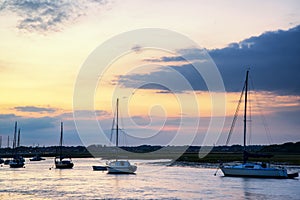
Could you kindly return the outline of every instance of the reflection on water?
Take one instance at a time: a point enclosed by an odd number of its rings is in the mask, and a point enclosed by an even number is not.
[[[137,175],[110,175],[105,172],[92,170],[92,165],[99,164],[96,159],[73,159],[75,164],[74,169],[63,169],[65,170],[53,169],[49,170],[53,164],[53,159],[47,159],[46,161],[36,162],[30,162],[26,160],[26,168],[15,169],[11,169],[7,166],[0,167],[0,199],[101,199],[106,198],[119,199],[205,199],[299,199],[300,194],[299,187],[300,183],[298,178],[293,180],[287,179],[282,180],[272,179],[237,178],[223,177],[221,171],[214,177],[215,168],[189,167],[178,166],[168,167],[164,165],[168,162],[162,161],[135,161],[138,165]]]

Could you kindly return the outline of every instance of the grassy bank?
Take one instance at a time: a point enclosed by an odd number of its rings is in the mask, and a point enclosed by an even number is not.
[[[221,152],[214,152],[210,153],[206,156],[200,159],[198,153],[184,153],[181,157],[176,160],[178,161],[190,162],[205,163],[212,163],[227,162],[242,161],[243,157],[242,153],[226,152],[227,153]],[[300,165],[300,154],[289,154],[285,153],[285,154],[280,153],[276,153],[270,158],[249,158],[250,161],[254,161],[269,162],[276,164]]]

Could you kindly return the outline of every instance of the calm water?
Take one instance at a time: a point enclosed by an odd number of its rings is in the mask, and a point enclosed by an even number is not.
[[[0,167],[0,199],[103,199],[107,198],[114,199],[290,199],[300,199],[300,178],[292,180],[288,179],[284,180],[268,179],[238,178],[223,177],[221,171],[214,177],[215,168],[194,167],[166,167],[163,161],[131,161],[138,164],[137,175],[110,175],[105,172],[97,171],[92,171],[92,165],[104,164],[104,160],[101,164],[98,159],[72,159],[75,165],[74,169],[68,169],[62,170],[54,169],[48,170],[53,164],[53,159],[48,158],[47,160],[38,162],[31,162],[26,159],[26,168],[16,169],[11,169],[7,166]]]

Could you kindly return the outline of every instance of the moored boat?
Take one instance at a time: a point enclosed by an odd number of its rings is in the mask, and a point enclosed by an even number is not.
[[[58,156],[60,157],[56,157],[55,160],[55,167],[59,169],[69,169],[73,168],[74,165],[71,158],[65,157]]]
[[[244,143],[243,160],[243,164],[232,165],[228,165],[220,164],[220,168],[225,176],[238,177],[244,177],[267,178],[281,178],[281,179],[298,177],[298,172],[288,173],[287,169],[283,167],[278,167],[272,166],[268,163],[257,163],[249,162],[248,159],[250,157],[270,157],[270,155],[266,155],[252,154],[247,151],[246,143],[247,127],[247,112],[248,90],[248,82],[249,70],[246,73],[246,78],[242,92],[241,97],[242,99],[243,94],[245,95],[244,100]],[[240,99],[235,116],[232,127],[235,123],[237,112],[240,106],[241,100]],[[231,129],[226,143],[228,143],[232,129]]]
[[[46,159],[41,157],[42,156],[37,155],[28,160],[33,161],[41,161]]]
[[[111,161],[107,167],[108,173],[113,174],[134,174],[137,169],[137,166],[135,165],[130,164],[130,162],[129,161],[115,160],[116,161]]]
[[[119,160],[118,159],[118,155],[116,155],[116,160],[108,162],[107,169],[109,174],[134,174],[137,169],[137,167],[136,165],[132,165],[129,161]],[[119,132],[118,119],[119,99],[117,99],[116,108],[116,146],[118,152],[118,140]]]
[[[64,157],[62,154],[63,137],[63,122],[61,122],[61,128],[60,143],[59,148],[60,146],[60,155],[54,158],[56,159],[54,159],[55,167],[58,169],[69,169],[73,168],[74,165],[72,161],[71,157]]]
[[[93,170],[96,171],[107,171],[107,166],[92,166]]]
[[[25,163],[25,159],[22,156],[18,155],[16,148],[20,146],[20,130],[19,128],[18,135],[18,140],[17,137],[17,122],[15,122],[15,129],[13,141],[13,159],[9,161],[10,168],[20,168],[24,167]]]
[[[275,167],[265,163],[252,163],[248,162],[242,164],[230,166],[230,165],[226,166],[222,166],[222,164],[220,167],[225,176],[238,177],[243,177],[264,178],[278,178],[282,179],[289,178],[293,178],[298,177],[298,173],[297,172],[293,173],[288,173],[286,168],[282,167]]]
[[[15,156],[12,160],[11,159],[9,163],[10,167],[11,168],[23,168],[25,164],[24,162],[24,158],[20,156]]]

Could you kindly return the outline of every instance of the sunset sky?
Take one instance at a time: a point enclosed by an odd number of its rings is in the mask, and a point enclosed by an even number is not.
[[[21,130],[21,145],[58,145],[61,120],[65,125],[64,145],[108,144],[103,135],[109,136],[117,97],[120,99],[120,125],[128,135],[121,138],[121,145],[157,144],[162,145],[201,145],[206,136],[210,121],[216,119],[225,120],[224,127],[210,127],[212,132],[221,130],[220,136],[216,132],[213,140],[205,144],[224,145],[226,140],[244,81],[246,71],[250,66],[251,86],[253,82],[255,91],[249,95],[253,98],[251,109],[252,116],[249,143],[254,144],[268,144],[300,141],[300,4],[298,0],[239,1],[235,0],[222,1],[210,0],[170,1],[120,0],[0,0],[0,134],[2,138],[2,147],[6,147],[8,134],[12,139],[14,128],[14,122],[17,121]],[[76,130],[73,113],[76,94],[76,84],[82,70],[86,65],[93,65],[96,74],[90,73],[97,78],[94,93],[80,94],[83,102],[89,95],[94,97],[93,106],[79,108],[80,117],[76,119],[81,131]],[[226,92],[218,91],[208,91],[206,80],[194,70],[193,65],[207,62],[218,69]],[[164,35],[165,39],[161,42],[169,42],[170,49],[149,48],[143,44],[151,41],[147,36],[149,28],[169,31],[193,41],[198,47],[186,45],[170,35]],[[123,50],[122,42],[117,43],[117,38],[143,28],[146,32],[129,38],[133,42],[128,51],[113,57],[114,53]],[[230,144],[242,144],[242,109]],[[79,86],[84,88],[91,80],[89,76]],[[111,58],[109,65],[101,65],[100,60]],[[99,124],[94,127],[91,116],[95,116]],[[173,90],[157,83],[170,83]],[[99,54],[103,44],[108,44],[104,52]],[[221,98],[217,101],[212,101],[212,94]],[[222,103],[222,95],[226,96],[224,107]],[[181,84],[180,78],[189,84]],[[217,110],[212,112],[214,105]],[[100,73],[104,68],[106,72]]]

